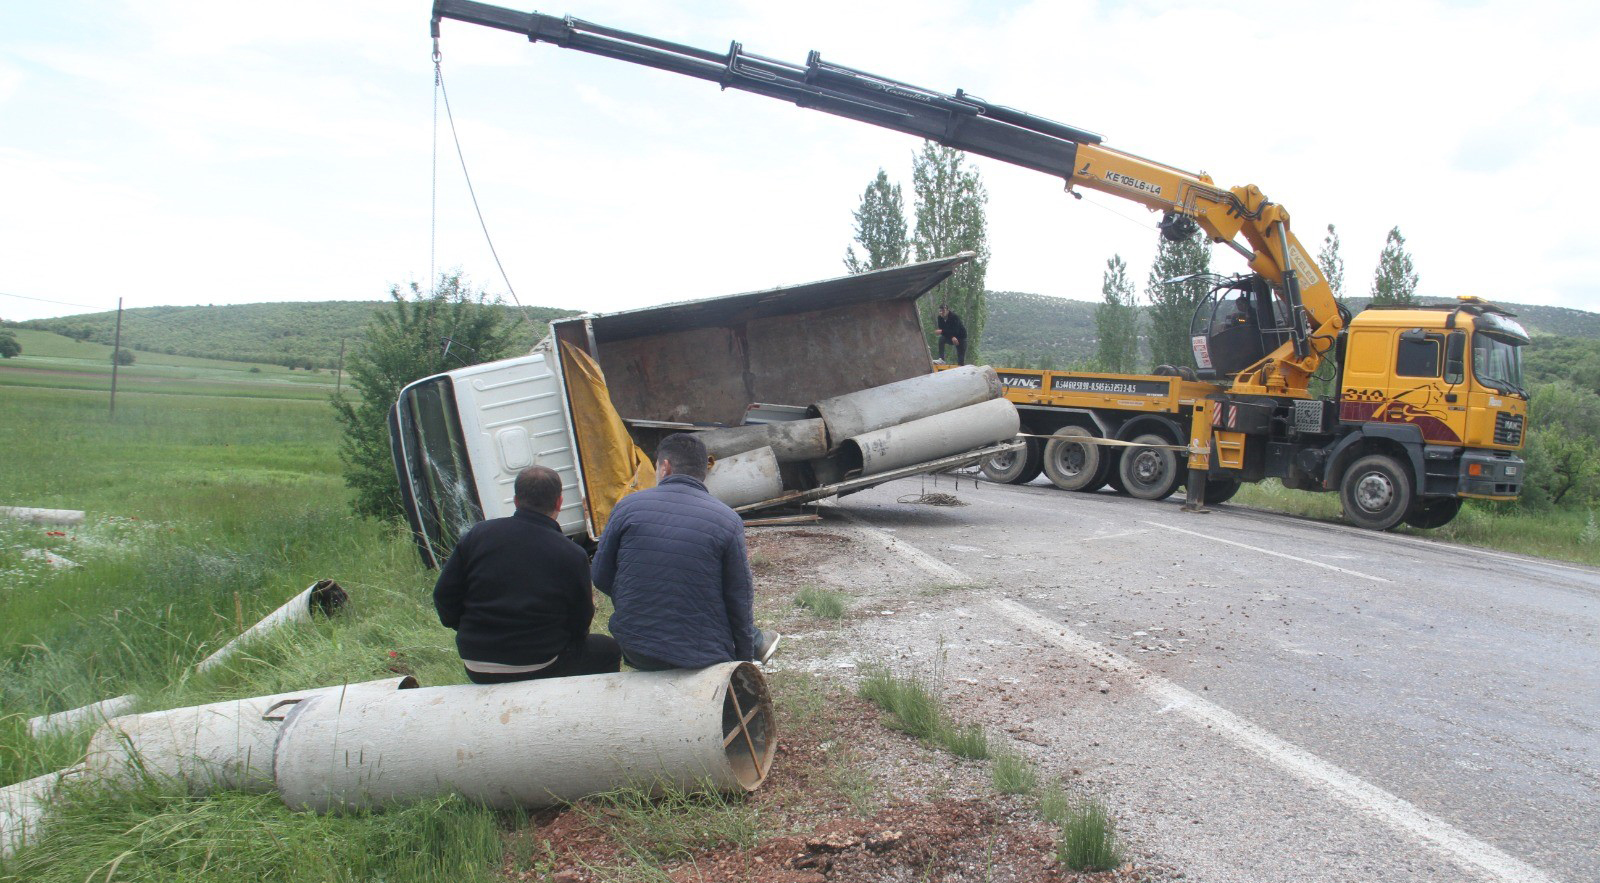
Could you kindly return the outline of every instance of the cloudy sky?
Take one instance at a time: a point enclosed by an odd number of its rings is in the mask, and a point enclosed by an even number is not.
[[[1254,183],[1291,210],[1299,236],[1315,250],[1329,222],[1340,229],[1351,292],[1365,294],[1386,232],[1398,224],[1412,248],[1424,292],[1600,310],[1600,248],[1588,223],[1592,165],[1600,160],[1600,4],[1572,2],[1079,2],[838,2],[571,0],[571,7],[541,9],[722,52],[736,38],[750,52],[800,64],[812,48],[828,60],[948,93],[957,90],[1105,134],[1106,144],[1212,176],[1222,185]],[[382,298],[389,287],[456,265],[495,293],[505,294],[443,128],[435,241],[431,219],[433,79],[427,3],[409,0],[63,2],[0,5],[0,318],[18,319],[132,306]],[[908,191],[915,139],[766,99],[465,24],[445,22],[440,51],[460,137],[489,230],[520,302],[606,311],[839,276],[861,192],[881,166]],[[1075,201],[1051,177],[976,159],[990,196],[991,288],[1096,300],[1106,258],[1120,252],[1143,281],[1155,242],[1154,217],[1135,205],[1092,192]],[[1215,266],[1236,271],[1242,262],[1218,248]]]

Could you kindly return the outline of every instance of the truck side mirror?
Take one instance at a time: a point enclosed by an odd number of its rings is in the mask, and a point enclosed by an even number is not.
[[[1458,331],[1450,334],[1447,339],[1444,378],[1447,383],[1455,384],[1464,381],[1464,355],[1466,336],[1463,332]]]

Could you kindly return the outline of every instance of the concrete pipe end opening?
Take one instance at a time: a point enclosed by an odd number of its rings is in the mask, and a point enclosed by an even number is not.
[[[348,593],[333,579],[322,579],[315,582],[309,589],[308,602],[310,612],[328,617],[343,608],[349,601]]]
[[[722,718],[723,750],[737,781],[746,791],[753,791],[760,787],[769,773],[777,745],[770,694],[760,666],[746,661],[733,670],[724,694]]]

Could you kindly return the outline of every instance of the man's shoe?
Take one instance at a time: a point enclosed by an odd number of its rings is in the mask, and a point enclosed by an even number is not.
[[[775,652],[782,637],[780,633],[769,631],[762,631],[763,639],[757,650],[757,660],[764,665],[769,662]]]

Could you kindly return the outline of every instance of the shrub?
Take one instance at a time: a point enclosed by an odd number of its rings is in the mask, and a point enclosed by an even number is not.
[[[12,358],[22,353],[22,348],[20,344],[13,333],[9,331],[0,331],[0,358]]]
[[[135,363],[135,356],[133,352],[126,348],[118,348],[111,357],[111,361],[116,365],[121,366],[128,366]]]

